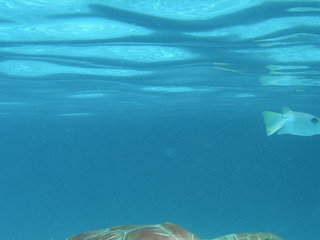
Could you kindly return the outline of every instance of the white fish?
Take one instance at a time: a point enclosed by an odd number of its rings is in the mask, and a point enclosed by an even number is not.
[[[289,108],[285,107],[282,109],[284,113],[278,113],[266,111],[262,112],[264,120],[266,126],[266,130],[267,136],[269,136],[276,132],[278,135],[285,134],[289,134],[301,136],[310,136],[320,134],[320,119],[312,115],[307,113],[297,112],[291,111]]]

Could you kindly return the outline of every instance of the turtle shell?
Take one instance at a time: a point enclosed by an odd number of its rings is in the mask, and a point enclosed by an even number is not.
[[[78,234],[74,236],[68,238],[65,240],[200,240],[197,236],[190,232],[174,224],[170,223],[162,223],[164,224],[150,225],[143,225],[121,226],[113,227],[106,229],[87,232]],[[283,240],[282,238],[276,235],[269,233],[243,233],[241,234],[231,234],[212,239],[206,239],[209,240]]]
[[[108,228],[108,229],[92,231],[78,234],[74,236],[68,238],[65,240],[200,240],[198,237],[184,229],[174,224],[170,223],[162,223],[164,224],[150,225],[141,225],[123,226],[119,226]]]

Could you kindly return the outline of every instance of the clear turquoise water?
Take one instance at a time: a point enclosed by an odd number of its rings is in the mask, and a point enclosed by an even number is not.
[[[76,233],[118,225],[147,224],[173,222],[195,233],[203,239],[235,232],[273,232],[287,240],[320,239],[320,160],[319,135],[304,137],[288,135],[266,137],[261,111],[266,110],[280,112],[283,106],[319,116],[320,1],[260,1],[116,0],[63,0],[55,1],[7,0],[0,3],[0,156],[0,219],[1,239],[18,239],[53,240],[64,239]]]

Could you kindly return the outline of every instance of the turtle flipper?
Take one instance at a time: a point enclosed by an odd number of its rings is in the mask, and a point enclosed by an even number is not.
[[[282,238],[276,235],[269,233],[243,233],[241,234],[233,234],[225,235],[211,240],[283,240]]]

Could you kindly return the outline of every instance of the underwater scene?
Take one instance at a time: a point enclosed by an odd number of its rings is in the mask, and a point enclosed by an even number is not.
[[[198,240],[207,240],[226,235],[225,240],[320,240],[320,1],[294,0],[52,0],[2,0],[0,4],[0,219],[1,239],[12,240]],[[177,225],[194,234],[175,236],[165,229],[174,229],[181,233]],[[127,225],[140,225],[136,227],[123,227],[77,235],[85,232]],[[176,224],[156,225],[158,229],[143,226],[164,223]],[[114,237],[115,232],[125,233],[127,237]],[[251,239],[240,233],[255,233]],[[275,235],[257,235],[270,232]]]

